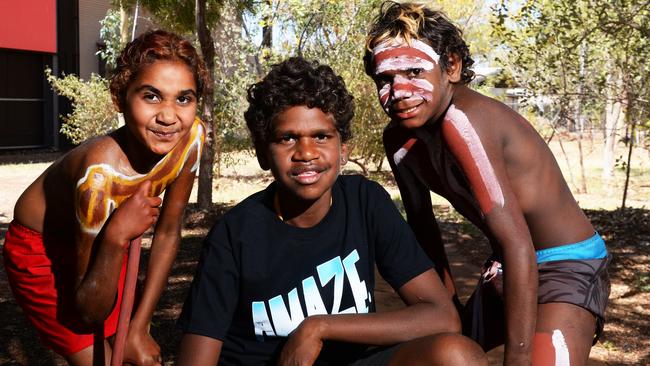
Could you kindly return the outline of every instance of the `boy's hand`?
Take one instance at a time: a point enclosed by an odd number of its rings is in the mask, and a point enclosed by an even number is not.
[[[134,329],[130,327],[127,337],[124,355],[124,363],[132,364],[139,366],[162,365],[162,358],[160,352],[160,347],[146,330]]]
[[[291,334],[283,348],[277,365],[284,366],[292,366],[313,365],[320,353],[323,343],[318,334],[317,327],[314,323],[313,318],[306,318]]]
[[[120,245],[127,245],[133,239],[141,235],[157,221],[162,201],[161,197],[150,197],[151,181],[145,181],[139,185],[135,193],[121,204],[112,214],[107,231],[111,230],[109,235]]]

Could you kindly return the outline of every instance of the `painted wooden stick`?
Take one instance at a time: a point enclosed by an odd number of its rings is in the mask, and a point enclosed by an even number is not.
[[[123,292],[116,334],[116,338],[113,347],[113,349],[110,366],[121,366],[123,362],[123,357],[130,319],[133,307],[135,291],[137,279],[141,246],[141,236],[131,241],[129,251]]]

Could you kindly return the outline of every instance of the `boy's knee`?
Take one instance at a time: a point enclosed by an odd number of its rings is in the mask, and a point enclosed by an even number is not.
[[[478,344],[469,338],[459,334],[449,333],[445,333],[434,336],[432,348],[435,356],[437,356],[438,364],[443,365],[488,365],[487,357],[485,353]]]
[[[431,365],[451,365],[488,366],[488,361],[486,355],[478,344],[467,337],[454,333],[442,333],[420,339],[421,344],[426,351],[418,354],[419,363]]]

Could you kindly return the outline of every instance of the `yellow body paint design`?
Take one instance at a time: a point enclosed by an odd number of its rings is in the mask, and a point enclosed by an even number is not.
[[[97,234],[105,223],[112,211],[133,194],[141,183],[147,180],[151,180],[151,196],[158,196],[176,179],[191,155],[195,154],[196,160],[190,171],[194,172],[198,170],[201,153],[205,137],[205,129],[202,122],[196,118],[188,134],[168,153],[155,165],[149,173],[130,176],[118,172],[108,164],[96,164],[88,167],[84,176],[77,182],[76,197],[76,215],[81,227],[85,232]]]

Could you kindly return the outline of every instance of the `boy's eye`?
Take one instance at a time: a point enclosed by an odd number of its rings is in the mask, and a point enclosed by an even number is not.
[[[319,134],[315,136],[316,141],[319,142],[324,142],[328,140],[329,138],[330,137],[326,134]]]
[[[424,69],[420,68],[412,68],[408,70],[408,75],[412,77],[418,76],[419,75],[424,72]]]
[[[152,102],[156,102],[160,101],[160,100],[159,96],[155,94],[148,93],[143,96],[143,98],[147,101]]]
[[[288,144],[292,143],[297,139],[293,136],[289,135],[284,135],[279,138],[279,142],[283,144]]]
[[[177,98],[177,102],[182,105],[186,105],[191,103],[192,101],[192,96],[188,95],[184,95]]]

